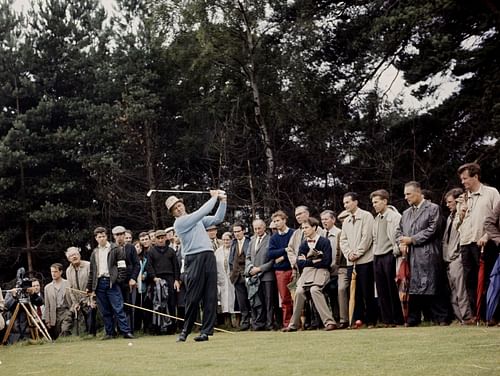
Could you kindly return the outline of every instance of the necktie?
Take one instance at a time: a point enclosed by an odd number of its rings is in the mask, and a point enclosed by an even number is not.
[[[256,249],[257,249],[259,248],[261,241],[262,240],[260,236],[257,238]]]
[[[330,233],[328,230],[326,233],[326,238],[328,238],[330,234]]]
[[[454,213],[451,213],[450,216],[450,222],[448,227],[446,231],[446,241],[448,242],[450,238],[452,228],[454,219]]]
[[[79,280],[78,269],[75,269],[75,270],[76,286],[79,291],[80,289]]]

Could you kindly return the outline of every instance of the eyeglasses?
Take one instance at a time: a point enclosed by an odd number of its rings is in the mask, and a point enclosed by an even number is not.
[[[243,230],[233,230],[233,233],[238,233],[243,232]]]

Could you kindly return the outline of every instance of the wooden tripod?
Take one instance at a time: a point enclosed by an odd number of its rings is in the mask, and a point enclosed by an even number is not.
[[[3,346],[7,344],[12,329],[14,325],[21,307],[23,308],[26,314],[31,338],[35,340],[40,340],[40,335],[48,341],[53,341],[45,325],[38,315],[36,311],[31,302],[24,302],[18,301],[17,305],[11,318],[2,341]]]

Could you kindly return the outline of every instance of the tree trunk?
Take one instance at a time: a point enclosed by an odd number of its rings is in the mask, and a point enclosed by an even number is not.
[[[255,197],[253,181],[253,177],[251,167],[250,160],[247,160],[248,172],[248,176],[250,191],[251,198],[252,218],[256,219],[255,201]]]
[[[251,85],[254,105],[254,116],[255,122],[259,129],[263,141],[266,160],[266,188],[264,196],[265,204],[267,206],[272,206],[276,199],[275,178],[275,160],[270,137],[267,125],[262,114],[261,99],[259,87],[256,79],[254,53],[255,45],[254,37],[252,33],[252,26],[250,23],[246,14],[245,8],[241,1],[238,1],[239,7],[245,26],[246,40],[249,56],[248,64],[245,68]]]
[[[153,146],[151,126],[148,122],[144,125],[145,149],[146,169],[148,185],[150,189],[156,189],[156,179],[155,179],[153,162],[152,151]],[[158,228],[158,209],[156,204],[156,200],[154,199],[154,195],[152,195],[150,200],[151,206],[151,219],[153,224],[153,228]]]
[[[31,245],[31,226],[27,217],[26,216],[25,223],[25,247],[27,251],[28,272],[32,272],[33,270],[32,252]],[[24,167],[21,161],[19,165],[20,167],[20,196],[23,204],[26,210],[25,200],[26,200],[25,183]]]

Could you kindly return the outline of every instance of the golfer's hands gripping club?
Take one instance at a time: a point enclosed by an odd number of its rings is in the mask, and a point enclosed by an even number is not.
[[[210,190],[210,193],[211,197],[216,197],[222,202],[226,202],[227,200],[227,196],[225,191],[221,190]]]

